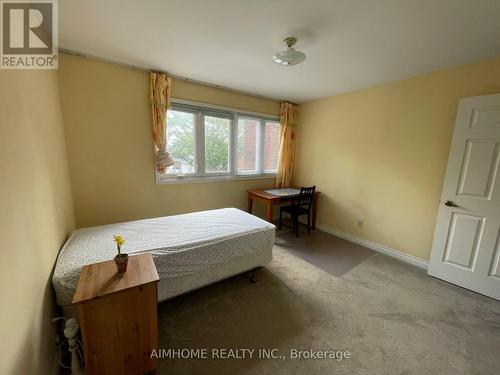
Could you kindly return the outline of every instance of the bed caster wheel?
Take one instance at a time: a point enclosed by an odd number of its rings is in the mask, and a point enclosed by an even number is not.
[[[256,270],[252,271],[250,277],[249,276],[249,281],[254,284],[257,283],[256,271],[254,271]]]

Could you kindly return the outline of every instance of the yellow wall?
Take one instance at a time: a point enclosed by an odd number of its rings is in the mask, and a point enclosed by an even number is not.
[[[246,208],[246,189],[271,186],[274,181],[269,179],[170,185],[155,185],[154,174],[151,114],[148,99],[149,73],[99,61],[61,53],[59,65],[60,86],[77,226],[84,227],[120,221],[159,216],[230,206]],[[172,97],[278,115],[279,103],[174,79],[172,86]]]
[[[500,58],[492,60],[442,71],[377,87],[310,102],[300,106],[300,125],[297,131],[297,159],[294,182],[301,185],[316,184],[323,193],[320,198],[318,224],[385,245],[425,260],[429,258],[438,207],[459,98],[496,93],[500,93]],[[365,220],[363,229],[357,226],[357,219]]]
[[[53,304],[52,290],[50,277],[59,249],[74,226],[73,212],[59,95],[57,71],[11,71],[1,70],[0,75],[0,193],[1,200],[0,219],[0,292],[0,374],[41,374],[50,373],[55,353],[55,341],[50,322],[50,316]]]

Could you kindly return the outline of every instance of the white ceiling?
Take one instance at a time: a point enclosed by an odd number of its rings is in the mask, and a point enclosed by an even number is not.
[[[406,78],[439,69],[500,55],[500,0],[235,0],[60,0],[59,5],[59,45],[63,48],[168,72],[172,74],[274,98],[302,102]],[[306,62],[296,66],[284,67],[272,62],[271,57],[275,51],[282,49],[281,40],[287,36],[295,36],[299,39],[296,48],[307,54]]]

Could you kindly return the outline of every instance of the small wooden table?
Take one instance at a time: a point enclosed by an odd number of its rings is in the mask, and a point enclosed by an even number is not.
[[[81,272],[76,292],[73,298],[73,304],[79,304],[79,315],[84,349],[85,365],[85,371],[86,375],[97,374],[145,374],[154,372],[156,368],[156,359],[151,357],[152,350],[158,348],[157,325],[157,282],[159,278],[151,254],[147,253],[129,257],[128,271],[123,274],[118,274],[113,260],[84,266]]]
[[[272,222],[273,218],[273,205],[291,201],[295,200],[298,196],[298,194],[284,196],[271,194],[265,191],[271,189],[253,189],[247,190],[248,196],[248,206],[247,211],[252,214],[253,204],[254,200],[260,201],[266,204],[266,217],[267,221]],[[317,205],[319,193],[320,192],[316,191],[313,196],[312,209],[312,224],[311,222],[312,229],[316,229]],[[300,188],[291,187],[294,189],[300,190]]]

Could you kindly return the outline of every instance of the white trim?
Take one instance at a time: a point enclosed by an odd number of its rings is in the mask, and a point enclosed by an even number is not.
[[[223,106],[216,105],[207,103],[188,100],[175,98],[171,98],[171,104],[181,104],[194,106],[211,109],[232,112],[243,116],[247,115],[252,117],[252,120],[255,116],[260,117],[267,119],[274,120],[279,120],[279,116],[272,114],[257,112],[249,111],[242,109]]]
[[[201,175],[205,174],[205,132],[204,115],[198,111],[195,115],[195,129],[194,146],[196,158],[195,163],[195,172]]]
[[[237,116],[233,113],[231,121],[230,130],[229,153],[229,173],[233,176],[237,175],[237,149],[238,141],[237,120]]]
[[[264,128],[265,124],[265,120],[261,119],[257,128],[256,137],[257,137],[256,152],[257,158],[256,162],[256,166],[258,171],[263,171],[264,162],[265,134]]]
[[[343,232],[321,225],[317,225],[317,228],[322,231],[344,239],[349,241],[363,246],[383,254],[413,265],[423,269],[427,270],[428,266],[428,261],[427,261],[391,248],[381,244],[367,240],[357,236]]]
[[[220,182],[228,182],[246,180],[269,179],[276,179],[276,174],[266,174],[244,175],[237,175],[233,176],[229,175],[207,176],[192,176],[178,177],[174,175],[172,176],[159,176],[155,171],[156,181],[156,185],[173,184],[184,184],[197,183]]]

